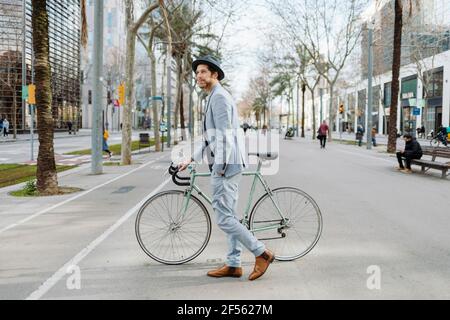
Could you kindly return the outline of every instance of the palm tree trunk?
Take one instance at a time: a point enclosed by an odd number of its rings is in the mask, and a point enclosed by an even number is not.
[[[398,105],[399,83],[399,77],[401,62],[401,52],[402,30],[402,26],[403,24],[402,19],[403,17],[402,0],[395,0],[395,19],[394,32],[393,55],[392,76],[391,91],[390,114],[389,129],[388,146],[387,152],[392,153],[396,152],[397,130],[397,111]]]
[[[35,59],[36,104],[39,140],[39,150],[37,162],[37,190],[42,195],[48,195],[57,194],[59,190],[58,185],[56,166],[55,162],[53,141],[54,135],[53,129],[52,104],[51,75],[49,60],[49,44],[48,25],[47,0],[32,0],[32,6],[33,10],[32,14],[33,46]]]

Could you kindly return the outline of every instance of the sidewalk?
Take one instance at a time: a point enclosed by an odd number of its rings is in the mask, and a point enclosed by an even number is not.
[[[356,145],[356,140],[355,133],[346,133],[333,132],[332,135],[333,139],[339,139],[347,141],[354,141]],[[384,135],[378,134],[377,133],[376,138],[377,145],[380,145],[387,146],[388,142],[388,135]],[[429,145],[429,140],[425,139],[417,139],[418,142],[423,146]],[[402,138],[401,137],[397,139],[397,144],[399,145],[403,145],[404,143]],[[367,136],[365,134],[362,141],[364,144],[367,140]]]
[[[86,136],[90,136],[91,134],[91,129],[81,129],[75,134],[76,133],[69,134],[68,131],[62,132],[54,132],[54,139],[69,138],[73,138]],[[31,139],[31,134],[17,134],[16,139],[13,139],[13,135],[10,131],[8,138],[0,137],[0,143],[8,143],[22,141],[30,141]],[[34,140],[36,141],[38,140],[38,136],[37,132],[38,131],[34,132]]]

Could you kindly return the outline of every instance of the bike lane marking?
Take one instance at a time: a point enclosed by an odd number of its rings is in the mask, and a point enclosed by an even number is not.
[[[6,231],[19,226],[33,219],[46,213],[62,206],[84,196],[94,191],[114,182],[123,178],[135,172],[164,158],[166,156],[164,155],[159,157],[144,164],[124,174],[112,179],[79,194],[73,197],[42,210],[28,217],[10,225],[0,230],[0,235]]]
[[[142,200],[127,212],[118,220],[102,234],[83,249],[65,264],[49,278],[36,290],[29,295],[25,300],[38,300],[44,296],[47,292],[63,278],[67,275],[67,271],[71,267],[78,265],[87,256],[116,230],[132,216],[133,216],[140,207],[150,198],[162,190],[162,188],[173,179],[170,177],[164,181],[155,189]]]

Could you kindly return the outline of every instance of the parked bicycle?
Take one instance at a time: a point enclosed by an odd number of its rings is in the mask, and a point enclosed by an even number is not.
[[[294,137],[295,132],[294,128],[290,127],[287,130],[285,135],[285,139],[291,138]]]
[[[178,168],[171,164],[169,171],[175,184],[179,186],[186,186],[186,190],[172,190],[159,193],[147,200],[140,209],[137,215],[135,225],[135,233],[140,246],[149,257],[163,264],[176,265],[188,262],[199,256],[206,247],[209,241],[211,233],[211,219],[207,208],[199,198],[203,198],[209,205],[213,201],[204,193],[196,183],[197,178],[210,177],[211,173],[198,173],[195,164],[188,167],[190,173],[190,177],[179,177]],[[258,163],[256,172],[244,172],[242,176],[253,176],[253,181],[243,218],[241,222],[262,241],[265,241],[276,254],[275,259],[282,261],[291,261],[304,256],[314,248],[322,234],[322,216],[319,208],[314,199],[300,189],[292,187],[283,187],[271,190],[260,172],[263,160],[275,160],[279,155],[275,153],[250,153],[258,157]],[[257,182],[262,183],[265,193],[250,210]],[[193,194],[194,190],[199,197]]]
[[[438,131],[438,132],[435,136],[434,134],[427,136],[427,138],[430,142],[430,146],[439,147],[441,143],[442,144],[447,147],[448,147],[448,142],[447,135],[442,132],[443,131]]]

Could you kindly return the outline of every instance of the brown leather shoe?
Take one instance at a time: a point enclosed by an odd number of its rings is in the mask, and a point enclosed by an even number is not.
[[[275,257],[274,253],[268,250],[264,250],[266,251],[261,255],[257,257],[256,256],[255,266],[253,271],[250,275],[248,279],[251,281],[255,280],[262,276],[266,271],[270,264],[274,261]]]
[[[243,272],[241,267],[230,267],[226,265],[225,265],[221,267],[221,268],[209,271],[207,274],[208,276],[213,277],[219,278],[224,277],[231,277],[238,278],[242,276]]]

